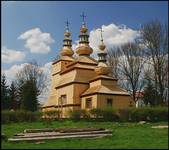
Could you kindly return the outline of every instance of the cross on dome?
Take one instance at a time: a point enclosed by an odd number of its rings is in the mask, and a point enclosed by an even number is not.
[[[83,21],[82,25],[85,25],[85,20],[86,16],[83,11],[82,15],[79,15],[82,17],[82,21]]]
[[[103,28],[100,29],[101,35],[101,40],[103,43],[103,34],[101,33],[105,32],[101,29]]]
[[[70,22],[68,20],[64,23],[66,23],[66,30],[70,31],[69,30],[69,28]]]

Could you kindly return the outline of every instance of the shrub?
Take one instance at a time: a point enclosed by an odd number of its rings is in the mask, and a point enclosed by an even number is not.
[[[148,108],[134,108],[132,109],[131,110],[131,121],[147,121],[148,119],[150,109]]]
[[[150,121],[154,122],[159,121],[168,121],[168,108],[156,107],[158,108],[154,108],[150,109],[149,117]]]
[[[89,112],[91,115],[92,116],[97,119],[99,118],[103,118],[103,110],[98,108],[94,108],[89,111]]]
[[[143,108],[133,108],[123,109],[119,109],[118,114],[119,112],[120,120],[123,121],[130,121],[130,120],[135,122],[140,121],[153,121],[151,122],[160,121],[168,121],[168,109],[164,107],[147,107]]]
[[[103,117],[104,121],[118,121],[119,119],[119,117],[115,110],[114,110],[111,108],[105,108],[101,111],[103,112]]]
[[[120,121],[131,121],[131,109],[130,108],[127,108],[123,109],[119,109],[118,112],[120,119]]]
[[[69,112],[70,116],[70,118],[77,121],[78,120],[80,120],[80,118],[87,118],[88,116],[86,110],[80,109],[78,110],[74,110]]]
[[[42,112],[32,112],[21,110],[14,111],[4,110],[3,112],[2,110],[1,117],[1,122],[4,123],[19,122],[24,122],[24,121],[28,122],[40,120],[42,114],[40,113]]]
[[[43,112],[43,118],[46,119],[54,120],[60,118],[60,113],[62,113],[58,110],[49,110],[51,111],[47,111]]]

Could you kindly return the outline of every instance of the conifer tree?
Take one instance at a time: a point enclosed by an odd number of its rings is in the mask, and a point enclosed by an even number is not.
[[[158,105],[159,94],[158,93],[155,88],[151,82],[152,81],[148,81],[147,85],[144,90],[144,95],[143,99],[145,104],[147,105],[150,104],[151,106]]]
[[[11,106],[12,110],[13,108],[14,110],[19,109],[19,104],[18,93],[17,88],[14,82],[12,82],[9,89],[10,97],[9,95],[10,98]]]
[[[7,83],[5,74],[4,73],[1,77],[1,108],[4,109],[10,109],[11,107],[9,99],[9,91]]]

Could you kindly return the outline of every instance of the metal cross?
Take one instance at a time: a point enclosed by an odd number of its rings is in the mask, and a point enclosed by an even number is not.
[[[103,28],[100,29],[101,33],[101,40],[103,43],[103,37],[102,33],[105,32],[101,29]]]
[[[66,23],[66,29],[69,30],[70,21],[69,23],[68,20],[64,23]]]
[[[83,25],[85,25],[85,21],[86,15],[85,17],[84,13],[83,11],[82,15],[79,16],[81,16],[83,21]]]

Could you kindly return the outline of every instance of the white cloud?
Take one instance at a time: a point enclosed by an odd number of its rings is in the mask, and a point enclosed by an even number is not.
[[[30,49],[31,53],[36,53],[45,54],[50,52],[50,50],[51,50],[49,45],[54,42],[54,40],[51,36],[50,33],[46,33],[40,32],[42,31],[38,28],[33,28],[35,29],[31,29],[21,34],[18,38],[18,39],[22,39],[25,40],[26,44],[25,45],[26,48]]]
[[[106,45],[107,49],[112,48],[115,46],[119,46],[128,42],[130,42],[134,41],[135,38],[139,36],[139,32],[135,30],[128,28],[124,27],[123,29],[121,26],[122,25],[116,25],[112,23],[113,24],[106,25],[102,25],[103,33],[103,37],[105,45]],[[100,33],[99,29],[95,29],[90,32],[90,37],[89,39],[91,47],[95,50],[98,50],[98,48],[97,48],[100,43],[101,38],[100,37]]]
[[[23,61],[25,58],[25,53],[23,52],[11,49],[6,48],[8,47],[3,46],[2,49],[2,62],[5,63],[10,63],[18,61]]]
[[[16,73],[20,71],[22,69],[23,69],[24,66],[28,64],[26,63],[25,63],[18,65],[14,65],[12,66],[8,69],[2,70],[2,73],[5,73],[7,80],[7,84],[11,84],[11,82],[15,80],[16,76]]]

